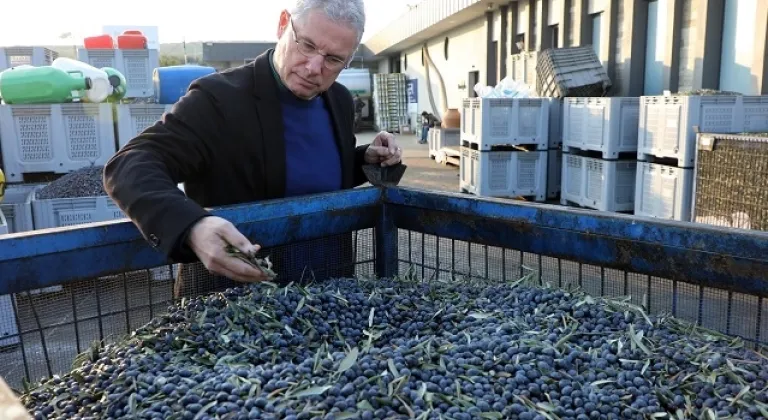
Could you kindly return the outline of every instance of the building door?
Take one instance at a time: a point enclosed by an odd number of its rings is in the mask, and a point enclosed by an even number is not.
[[[667,37],[667,0],[653,0],[648,3],[648,12],[644,80],[644,95],[662,95],[664,88],[664,65],[665,45]]]
[[[733,91],[748,95],[760,95],[757,80],[752,73],[751,69],[754,59],[754,38],[758,28],[756,28],[757,4],[758,0],[725,0],[725,9],[724,14],[720,72],[720,90]],[[765,31],[764,25],[761,30]]]
[[[468,73],[468,78],[467,89],[468,97],[472,98],[477,97],[477,95],[474,89],[475,85],[480,82],[479,77],[479,71],[472,71]]]

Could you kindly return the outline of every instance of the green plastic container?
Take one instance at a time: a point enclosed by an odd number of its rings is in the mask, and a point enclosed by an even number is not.
[[[76,71],[67,72],[63,70],[49,66],[42,66],[38,67],[11,68],[0,73],[0,96],[6,104],[46,104],[67,103],[83,97],[82,92],[91,88],[91,81],[89,77],[84,77],[82,72]]]
[[[112,93],[107,99],[108,102],[119,102],[125,95],[127,91],[127,83],[124,75],[117,70],[113,68],[109,67],[104,67],[100,69],[106,73],[107,73],[109,80],[111,87],[112,85],[113,91]]]

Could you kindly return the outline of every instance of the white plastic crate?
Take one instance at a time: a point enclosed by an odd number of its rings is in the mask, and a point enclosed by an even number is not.
[[[0,348],[3,348],[16,345],[20,342],[18,335],[18,331],[17,320],[11,295],[2,295],[0,298]]]
[[[64,174],[90,165],[103,166],[116,151],[112,109],[110,103],[92,104],[71,103],[70,104],[36,105],[0,105],[0,136],[5,175],[8,183],[23,182],[25,173],[49,173]]]
[[[510,71],[509,77],[518,82],[526,84],[535,90],[537,81],[536,65],[537,63],[537,52],[524,52],[508,56],[507,67]]]
[[[81,48],[77,50],[79,60],[98,68],[111,67],[119,71],[125,76],[127,85],[126,98],[146,98],[154,96],[153,73],[156,68],[160,67],[159,60],[159,53],[157,49],[87,49]]]
[[[635,206],[635,215],[681,221],[690,221],[691,217],[694,168],[681,168],[644,162],[638,162],[637,168]]]
[[[584,97],[605,96],[611,87],[612,83],[606,71],[591,45],[585,45],[576,47],[560,48],[551,48],[538,52],[536,59],[536,92],[543,97]]]
[[[693,127],[698,126],[700,132],[726,134],[746,132],[768,132],[768,95],[759,96],[708,95],[710,96],[645,96],[640,98],[640,116],[638,140],[638,160],[649,161],[651,157],[678,159],[677,167],[692,168],[695,162],[696,148],[696,134]]]
[[[601,211],[618,212],[628,212],[634,210],[636,176],[637,172],[637,161],[627,161],[605,160],[569,154],[563,154],[562,177],[565,181],[561,193],[561,204],[566,205],[572,203],[584,207]]]
[[[120,219],[125,218],[125,216],[116,204],[107,196],[76,198],[64,198],[40,200],[33,196],[32,203],[35,230],[69,226]]]
[[[117,118],[118,148],[122,148],[133,138],[162,118],[164,113],[170,111],[173,105],[147,104],[122,104],[117,106]]]
[[[534,197],[535,201],[545,201],[547,190],[547,151],[499,151],[483,152],[462,147],[460,162],[460,187],[462,191],[480,196],[493,197]]]
[[[559,148],[562,144],[564,124],[563,119],[563,106],[564,108],[563,100],[558,98],[542,98],[549,102],[549,127],[548,136],[549,140],[548,144],[548,148],[551,149]]]
[[[0,71],[13,67],[24,65],[39,66],[46,66],[51,65],[54,60],[58,57],[58,53],[50,49],[43,47],[19,46],[14,47],[0,47]]]
[[[429,129],[428,139],[429,147],[429,157],[433,159],[443,147],[454,147],[458,148],[460,145],[460,130],[456,128],[436,128],[438,127]]]
[[[639,104],[639,98],[627,97],[590,97],[588,98],[565,98],[563,114],[563,151],[569,153],[572,149],[587,150],[601,152],[604,159],[615,159],[619,157],[619,153],[636,153],[638,148]]]
[[[539,150],[546,150],[548,146],[550,104],[548,100],[540,98],[468,98],[463,100],[463,104],[460,118],[461,140],[477,145],[477,149],[484,151],[490,150],[492,146],[507,145],[536,145]]]
[[[42,185],[33,185],[26,184],[22,185],[10,185],[6,187],[5,198],[0,206],[0,210],[4,215],[6,219],[8,227],[8,233],[16,233],[34,230],[34,227],[31,203],[33,192]]]
[[[556,198],[561,194],[562,158],[562,152],[559,150],[548,150],[548,156],[547,169],[548,173],[547,178],[547,198],[552,199]]]

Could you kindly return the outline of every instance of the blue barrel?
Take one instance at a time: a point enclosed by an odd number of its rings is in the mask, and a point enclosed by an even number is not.
[[[192,81],[209,74],[217,72],[213,67],[209,67],[196,65],[180,65],[178,66],[159,67],[153,70],[153,80],[155,96],[155,101],[160,104],[174,104],[184,95]]]

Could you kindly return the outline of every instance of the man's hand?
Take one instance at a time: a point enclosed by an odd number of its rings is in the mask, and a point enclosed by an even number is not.
[[[381,166],[391,166],[401,162],[402,154],[402,150],[398,145],[394,135],[385,131],[381,131],[376,137],[369,147],[367,149],[365,155],[365,162],[369,164],[381,164]]]
[[[231,223],[223,218],[211,216],[199,220],[191,229],[188,239],[189,245],[207,269],[215,274],[223,276],[239,282],[250,283],[269,280],[268,276],[257,268],[235,257],[228,255],[225,249],[228,243],[247,255],[252,256],[260,249],[259,245],[253,244]]]

